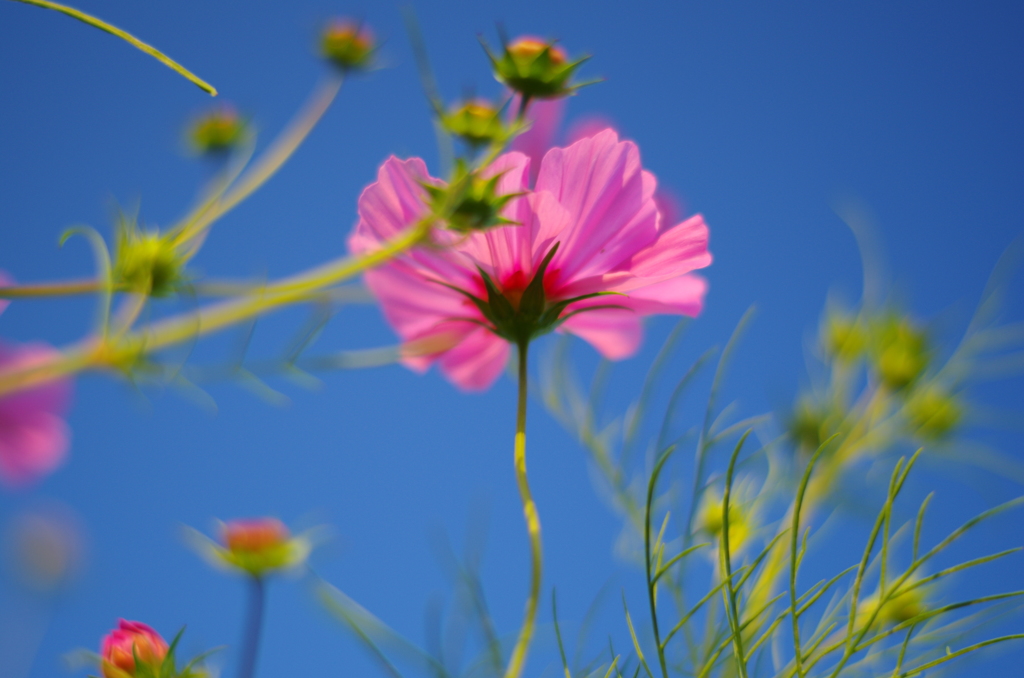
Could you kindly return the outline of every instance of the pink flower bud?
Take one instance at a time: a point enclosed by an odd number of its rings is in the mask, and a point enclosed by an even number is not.
[[[153,668],[155,674],[168,652],[168,645],[154,629],[143,623],[121,619],[117,628],[104,638],[101,645],[102,671],[105,678],[122,678],[136,675],[136,660]]]

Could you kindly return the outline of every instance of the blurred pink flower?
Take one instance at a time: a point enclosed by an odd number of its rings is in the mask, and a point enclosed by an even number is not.
[[[487,291],[480,269],[492,279],[517,313],[522,294],[555,244],[559,245],[542,279],[546,307],[584,295],[611,292],[623,295],[574,301],[562,310],[556,329],[580,336],[610,360],[628,357],[638,349],[642,333],[640,317],[653,314],[699,314],[707,285],[704,279],[690,273],[712,263],[707,247],[708,230],[700,214],[673,226],[661,220],[654,198],[657,180],[641,167],[638,147],[609,129],[564,148],[553,148],[544,155],[533,192],[510,202],[503,215],[521,225],[495,228],[465,236],[446,231],[435,233],[442,248],[422,248],[366,274],[367,283],[380,300],[386,318],[406,342],[444,335],[449,348],[432,355],[405,358],[405,365],[422,372],[436,359],[443,373],[462,389],[479,390],[489,387],[505,367],[510,347],[467,294],[487,300]],[[366,188],[358,201],[359,221],[348,243],[355,253],[370,251],[426,214],[424,182],[434,182],[421,159],[401,160],[391,157],[380,168],[377,181]],[[526,154],[511,152],[499,157],[488,171],[502,174],[498,194],[528,191],[530,162]]]
[[[62,417],[70,401],[71,381],[62,380],[0,398],[0,481],[13,486],[27,484],[51,472],[58,467],[65,457],[69,444],[69,430]],[[30,365],[53,354],[54,349],[43,344],[13,345],[0,342],[0,369]],[[9,280],[0,272],[0,285],[10,284]],[[0,313],[9,303],[0,300]]]
[[[0,398],[0,480],[11,486],[28,484],[53,471],[63,462],[69,446],[70,432],[63,418],[70,399],[71,381],[61,380]],[[55,350],[46,345],[36,344],[17,346],[0,343],[0,368],[29,365],[53,354]]]
[[[140,663],[147,665],[151,670],[147,675],[159,675],[159,668],[168,652],[168,645],[156,631],[144,623],[121,619],[117,628],[104,637],[101,646],[102,671],[105,678],[124,678],[124,676],[135,676],[137,672],[136,657]]]

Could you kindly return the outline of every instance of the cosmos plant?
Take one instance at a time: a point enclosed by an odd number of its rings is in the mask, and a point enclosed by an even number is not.
[[[814,353],[820,364],[808,387],[785,413],[740,419],[716,402],[727,365],[750,318],[745,316],[719,357],[703,418],[690,433],[678,433],[682,395],[713,360],[709,350],[680,377],[653,439],[641,442],[656,383],[682,329],[711,301],[701,271],[712,264],[708,225],[700,214],[680,218],[634,143],[609,126],[594,125],[563,146],[552,143],[564,97],[587,94],[578,75],[587,59],[541,37],[523,36],[482,47],[502,92],[497,98],[444,102],[438,94],[412,14],[409,25],[446,166],[431,171],[421,158],[386,157],[360,196],[348,252],[303,272],[253,285],[231,285],[200,277],[189,267],[216,222],[279,171],[338,95],[344,80],[378,65],[376,37],[363,21],[334,19],[320,33],[318,48],[332,73],[278,138],[259,155],[248,119],[227,103],[190,122],[187,146],[195,154],[221,157],[223,169],[185,218],[163,231],[146,228],[133,215],[120,214],[110,244],[96,231],[80,227],[62,236],[88,238],[98,266],[94,279],[20,283],[3,278],[0,299],[21,304],[43,297],[92,294],[98,301],[97,325],[68,346],[0,344],[0,481],[10,486],[30,484],[59,469],[72,440],[64,419],[76,374],[100,370],[138,383],[167,382],[187,387],[221,377],[261,383],[264,376],[399,362],[420,373],[434,365],[460,390],[485,391],[510,367],[518,377],[512,461],[528,538],[530,569],[523,620],[505,644],[486,612],[475,570],[467,564],[462,581],[485,641],[475,670],[461,669],[426,651],[413,651],[415,668],[450,678],[479,670],[496,678],[516,678],[536,670],[528,661],[546,598],[541,513],[528,484],[526,434],[531,380],[543,406],[582,443],[624,528],[619,551],[635,564],[646,594],[643,612],[624,604],[623,624],[610,635],[629,639],[582,662],[568,662],[552,591],[551,623],[566,678],[669,678],[673,676],[918,676],[989,645],[1019,640],[1024,634],[967,641],[978,625],[1016,603],[1017,590],[947,603],[943,586],[949,577],[1015,554],[1015,548],[943,566],[937,556],[976,525],[1021,503],[1020,499],[986,510],[934,544],[921,543],[928,498],[908,524],[898,525],[906,480],[922,456],[946,450],[970,413],[969,382],[1002,336],[993,316],[999,281],[989,289],[960,347],[944,353],[921,324],[868,287],[858,307],[828,305]],[[322,531],[294,534],[273,516],[225,521],[213,539],[189,528],[189,542],[205,560],[248,581],[250,602],[237,662],[240,678],[256,675],[268,581],[286,570],[308,576],[325,606],[392,672],[399,661],[382,650],[398,635],[349,596],[309,573],[305,564]],[[166,362],[164,351],[292,305],[339,305],[371,295],[400,340],[392,347],[313,356],[311,334],[280,359],[218,369]],[[827,512],[841,509],[838,490],[866,464],[885,466],[888,478],[867,530],[861,559],[810,586],[800,575]],[[657,314],[683,317],[657,357],[637,401],[623,414],[611,417],[600,406],[605,362],[588,390],[577,381],[564,342],[575,335],[610,362],[632,357],[643,340],[643,318]],[[180,630],[170,643],[143,622],[121,620],[88,656],[105,678],[173,678],[211,675],[206,655],[178,661]],[[162,52],[96,17],[44,0],[18,0],[64,14],[123,39],[211,94],[217,90]],[[198,308],[150,319],[152,298],[203,297]],[[551,332],[562,336],[548,353],[530,369],[533,341]],[[694,470],[685,489],[666,480],[686,456]],[[682,505],[683,517],[673,521],[668,508]]]

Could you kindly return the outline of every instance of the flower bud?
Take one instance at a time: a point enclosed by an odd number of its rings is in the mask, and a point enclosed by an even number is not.
[[[302,548],[298,540],[292,539],[288,528],[280,521],[274,518],[262,517],[229,521],[222,528],[223,559],[229,564],[241,569],[254,576],[260,576],[267,572],[292,566],[303,560],[308,551]]]
[[[446,220],[448,227],[462,233],[483,230],[495,226],[513,224],[514,222],[501,216],[501,212],[511,200],[522,194],[518,193],[497,195],[497,185],[501,178],[501,173],[485,179],[479,170],[470,170],[464,161],[457,162],[452,182],[447,185],[438,186],[424,182],[423,187],[427,191],[429,204],[435,214]]]
[[[142,231],[133,220],[122,217],[117,227],[113,274],[115,283],[133,292],[155,296],[166,296],[174,292],[185,279],[184,268],[186,261],[171,237],[161,234],[157,231]]]
[[[100,654],[102,662],[102,672],[105,678],[120,678],[133,677],[141,673],[139,663],[149,669],[146,675],[160,675],[160,668],[168,652],[168,645],[158,633],[146,624],[121,619],[117,629],[113,630],[103,639]]]
[[[705,494],[700,508],[697,515],[697,528],[717,540],[722,540],[724,525],[723,498],[715,491],[709,489]],[[734,553],[739,552],[747,542],[752,532],[749,512],[738,500],[734,494],[729,506],[729,552]]]
[[[958,398],[953,394],[938,386],[917,387],[906,403],[905,410],[908,422],[914,434],[925,440],[939,440],[946,437],[961,421],[963,411]]]
[[[479,99],[469,101],[441,116],[441,123],[447,131],[463,140],[472,147],[485,146],[494,143],[502,143],[509,137],[509,131],[505,123],[502,119],[501,110],[495,107],[488,101]]]
[[[247,130],[246,123],[231,105],[222,105],[195,119],[188,130],[188,142],[197,153],[205,155],[214,155],[226,153],[240,144],[245,137]]]
[[[878,612],[875,618],[875,623],[885,627],[893,626],[905,622],[926,612],[928,608],[926,594],[922,587],[909,588],[918,581],[911,577],[903,585],[901,590],[887,600]],[[857,612],[857,625],[862,626],[867,623],[878,604],[879,596],[877,592],[860,602]]]
[[[809,397],[801,397],[789,418],[788,427],[790,437],[799,450],[809,453],[815,452],[821,444],[825,440],[835,433],[841,425],[843,418],[842,413],[823,404],[816,402]]]
[[[363,25],[348,19],[335,19],[330,22],[322,34],[320,47],[322,55],[345,72],[365,69],[370,65],[375,46],[374,37],[371,31]]]
[[[883,383],[892,390],[900,390],[914,382],[924,371],[928,363],[928,350],[926,335],[908,319],[889,317],[876,328],[875,367]]]
[[[274,518],[262,517],[234,520],[220,524],[220,542],[211,539],[191,528],[185,528],[185,536],[198,553],[215,566],[236,571],[258,578],[274,571],[296,567],[305,562],[312,550],[317,533],[322,532],[322,528],[311,530],[294,537],[282,522]]]
[[[550,42],[531,36],[523,36],[505,45],[501,55],[493,55],[485,43],[484,47],[491,61],[496,79],[522,95],[524,99],[537,98],[555,98],[571,94],[578,87],[568,84],[574,72],[588,57],[583,57],[570,63],[564,50]]]
[[[822,329],[822,343],[826,355],[839,361],[845,363],[853,362],[862,356],[867,347],[869,337],[863,326],[859,320],[839,313],[831,313],[825,322]]]

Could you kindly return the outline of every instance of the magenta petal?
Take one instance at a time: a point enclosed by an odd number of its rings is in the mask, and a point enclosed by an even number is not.
[[[585,270],[608,270],[620,262],[625,254],[632,254],[653,242],[657,236],[657,209],[652,198],[656,183],[651,175],[642,171],[638,149],[632,142],[620,142],[614,130],[606,130],[593,137],[583,139],[565,149],[554,148],[544,157],[536,187],[538,191],[550,191],[570,215],[573,226],[559,237],[561,244],[558,254],[552,262],[552,268],[561,269],[561,281],[572,279]],[[617,243],[611,252],[606,248],[610,241]]]
[[[626,358],[634,354],[639,347],[642,337],[642,328],[639,315],[631,310],[625,309],[600,309],[586,311],[572,316],[562,324],[560,330],[574,334],[588,342],[607,359],[618,360]],[[617,303],[613,301],[603,300],[603,303]]]
[[[350,250],[359,253],[375,248],[382,241],[388,240],[407,228],[426,213],[425,192],[419,182],[431,180],[427,172],[425,164],[419,157],[403,160],[391,156],[379,167],[377,181],[365,188],[358,200],[359,222],[349,241]]]
[[[708,229],[701,215],[696,215],[674,227],[663,231],[652,245],[635,254],[628,264],[628,271],[636,278],[615,283],[610,289],[625,292],[643,285],[678,276],[710,265],[712,258],[708,250]]]
[[[409,262],[397,261],[388,265],[367,272],[365,278],[367,285],[381,303],[385,317],[401,338],[406,341],[423,337],[435,331],[438,325],[455,318],[480,316],[479,311],[461,294],[437,282],[431,281],[423,276]]]
[[[12,486],[29,484],[54,471],[63,461],[69,447],[69,428],[60,416],[44,411],[22,412],[15,420],[0,412],[0,479]]]
[[[51,472],[63,461],[69,446],[69,430],[62,417],[68,406],[71,392],[71,381],[59,380],[25,391],[19,392],[0,398],[0,480],[16,486],[30,483]],[[27,366],[53,355],[56,351],[48,346],[37,344],[22,346],[0,345],[0,364],[8,368],[18,364]]]
[[[601,298],[629,307],[642,316],[658,314],[683,315],[694,317],[700,314],[708,286],[707,281],[701,276],[688,274],[640,288],[629,292],[627,297],[610,296]]]
[[[464,390],[479,391],[489,388],[502,372],[508,360],[509,352],[509,344],[486,328],[478,327],[464,338],[459,344],[442,355],[439,360],[441,370],[447,378]]]

